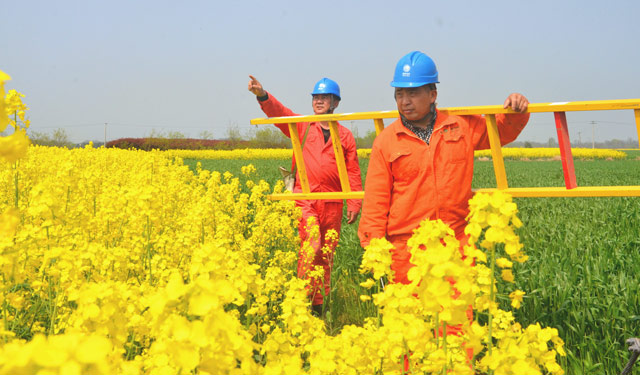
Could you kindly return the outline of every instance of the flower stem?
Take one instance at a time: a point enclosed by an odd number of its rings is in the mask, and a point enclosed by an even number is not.
[[[488,355],[490,356],[492,353],[492,314],[495,302],[495,245],[491,246],[490,262],[490,270],[491,268],[490,277],[490,302],[488,314],[488,340],[487,344],[488,348]],[[490,370],[490,374],[494,372]]]
[[[14,164],[14,189],[15,193],[14,198],[14,205],[17,209],[18,208],[19,202],[19,187],[18,164],[17,160]]]
[[[445,358],[443,370],[443,375],[446,375],[448,372],[448,368],[447,363],[448,365],[447,356],[447,345],[446,341],[447,333],[447,326],[446,322],[443,322],[442,325],[443,334],[442,332],[443,341],[443,344],[444,360]]]

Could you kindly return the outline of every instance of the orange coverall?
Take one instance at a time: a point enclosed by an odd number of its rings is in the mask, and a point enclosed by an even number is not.
[[[303,258],[302,251],[299,255],[298,266],[298,277],[307,279],[307,272],[315,266],[321,266],[324,270],[324,280],[320,282],[312,278],[309,293],[313,305],[323,304],[323,294],[328,295],[330,291],[330,278],[333,261],[333,252],[337,244],[338,240],[327,243],[324,238],[328,230],[333,229],[339,234],[341,227],[343,208],[343,200],[297,200],[296,205],[302,209],[302,219],[299,225],[299,231],[300,237],[303,242],[309,237],[305,227],[309,217],[315,217],[320,230],[320,240],[310,243],[315,251],[315,258],[310,262]],[[319,121],[310,123],[296,123],[301,144],[308,125],[310,126],[306,140],[303,146],[303,155],[311,192],[333,192],[342,191],[331,137],[325,144],[323,133]],[[341,140],[351,191],[362,191],[361,173],[357,156],[355,140],[351,132],[346,128],[338,124],[339,135]],[[270,117],[296,116],[298,115],[286,107],[269,93],[265,101],[258,101],[264,113]],[[359,212],[362,204],[361,200],[347,200],[347,207],[349,211]],[[291,137],[287,124],[275,124],[287,137]],[[295,193],[302,192],[299,177],[296,172],[296,180],[294,188]],[[325,244],[330,248],[329,254],[323,254],[321,249]]]
[[[363,210],[358,232],[362,246],[366,247],[371,239],[385,237],[396,247],[392,252],[392,269],[395,273],[395,282],[408,284],[407,273],[412,266],[406,244],[414,229],[425,219],[440,219],[452,228],[461,244],[465,244],[467,239],[464,233],[469,200],[472,196],[471,184],[473,176],[474,150],[490,148],[485,118],[477,115],[455,116],[438,111],[429,145],[419,138],[398,119],[386,128],[374,141],[366,178]],[[530,114],[497,114],[496,119],[502,145],[507,144],[515,139],[527,123]]]

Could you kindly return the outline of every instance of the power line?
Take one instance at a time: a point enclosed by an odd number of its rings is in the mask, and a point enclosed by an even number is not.
[[[88,127],[101,126],[105,123],[101,123],[81,124],[68,125],[52,126],[39,126],[36,124],[32,124],[30,128],[47,129],[56,129],[60,128],[77,127]]]

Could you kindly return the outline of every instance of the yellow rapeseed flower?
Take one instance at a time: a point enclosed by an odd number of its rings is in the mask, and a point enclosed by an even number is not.
[[[360,267],[360,272],[363,273],[371,272],[374,279],[379,279],[385,276],[393,277],[393,275],[390,267],[392,262],[390,249],[391,250],[394,246],[384,238],[372,239],[369,245],[366,247]]]
[[[511,306],[516,309],[519,309],[521,305],[525,292],[524,292],[520,290],[515,290],[509,294],[509,296],[511,300]]]

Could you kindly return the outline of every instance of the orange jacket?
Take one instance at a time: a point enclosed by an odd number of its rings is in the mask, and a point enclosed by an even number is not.
[[[331,192],[342,191],[331,137],[325,144],[323,133],[319,122],[305,123],[296,123],[301,143],[302,143],[307,126],[310,126],[306,140],[303,147],[303,155],[311,192]],[[339,135],[341,140],[351,191],[362,191],[361,173],[356,150],[355,140],[351,132],[346,128],[338,124]],[[298,115],[282,104],[269,93],[267,101],[258,101],[264,113],[270,117],[296,116]],[[347,200],[347,207],[349,211],[359,212],[362,204],[362,200]],[[275,124],[290,139],[288,124]],[[301,192],[300,179],[297,173],[294,192]],[[329,201],[341,202],[341,200],[331,200]]]
[[[473,175],[474,150],[490,148],[484,117],[476,115],[454,116],[438,111],[429,146],[405,127],[399,118],[390,125],[375,139],[372,149],[366,178],[363,210],[358,232],[363,248],[374,238],[399,236],[408,237],[421,221],[427,218],[433,220],[440,219],[454,229],[457,237],[461,237],[466,224],[465,219],[469,211],[467,202],[472,196],[471,186]],[[502,145],[514,140],[528,122],[529,114],[495,115]]]

